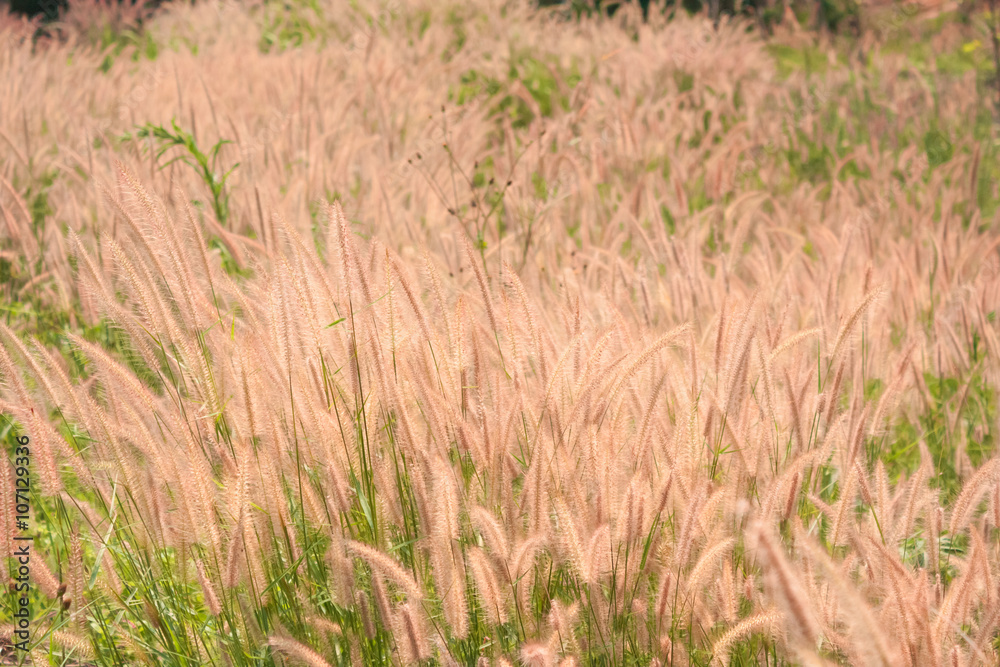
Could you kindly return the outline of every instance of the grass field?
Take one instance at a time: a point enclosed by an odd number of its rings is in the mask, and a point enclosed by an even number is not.
[[[46,30],[10,16],[0,18],[0,308],[0,548],[11,579],[0,599],[0,664],[225,666],[274,665],[996,665],[1000,659],[1000,457],[997,452],[1000,367],[1000,150],[994,45],[987,6],[862,5],[856,34],[817,32],[787,16],[766,37],[752,19],[712,21],[625,6],[608,19],[511,1],[223,2],[166,5],[149,19],[83,2]],[[13,556],[30,543],[30,576]]]

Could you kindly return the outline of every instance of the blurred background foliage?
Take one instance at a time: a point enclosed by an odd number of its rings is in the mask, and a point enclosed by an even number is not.
[[[768,28],[781,21],[786,14],[785,0],[669,0],[663,3],[653,3],[649,0],[635,0],[646,17],[651,10],[674,12],[680,9],[691,14],[706,12],[717,20],[723,16],[740,14],[757,18],[762,27]],[[846,29],[858,30],[860,10],[857,0],[792,0],[788,8],[799,21],[817,27],[836,31]],[[537,0],[538,6],[564,9],[569,15],[590,16],[602,12],[611,17],[624,4],[634,0]],[[69,7],[70,0],[5,0],[12,11],[47,21],[54,21]],[[135,7],[142,13],[154,11],[165,0],[147,0],[141,3],[134,0],[108,0],[108,2]]]

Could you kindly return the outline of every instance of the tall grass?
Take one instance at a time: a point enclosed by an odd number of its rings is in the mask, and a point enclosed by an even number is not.
[[[996,453],[999,274],[995,137],[972,68],[944,71],[887,47],[874,68],[844,63],[787,33],[768,48],[741,24],[639,21],[635,10],[567,25],[523,5],[484,2],[444,8],[415,2],[363,8],[322,4],[173,6],[146,26],[158,54],[113,58],[73,39],[34,45],[9,18],[0,32],[0,138],[11,149],[0,158],[5,314],[0,328],[1,434],[32,438],[35,513],[32,664],[171,665],[521,664],[532,665],[886,664],[996,664],[1000,615],[1000,464]],[[156,128],[170,127],[197,164],[159,160]],[[13,533],[13,470],[0,461],[3,541]],[[937,23],[934,49],[962,52],[962,28]],[[3,595],[3,633],[16,600]]]

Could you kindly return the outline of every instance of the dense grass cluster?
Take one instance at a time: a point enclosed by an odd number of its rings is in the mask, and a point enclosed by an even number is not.
[[[34,25],[7,17],[0,24],[0,437],[9,456],[19,434],[32,438],[34,484],[33,634],[30,665],[697,665],[726,664],[993,665],[1000,655],[1000,460],[996,451],[1000,358],[1000,165],[989,83],[994,74],[983,17],[892,15],[858,40],[826,42],[786,26],[765,42],[752,24],[641,17],[637,7],[575,22],[516,2],[434,3],[417,0],[359,7],[356,3],[176,3],[134,32],[106,13],[67,23],[58,39],[34,39]],[[0,550],[13,553],[13,466],[0,459]],[[14,594],[0,595],[0,649],[8,655]]]

